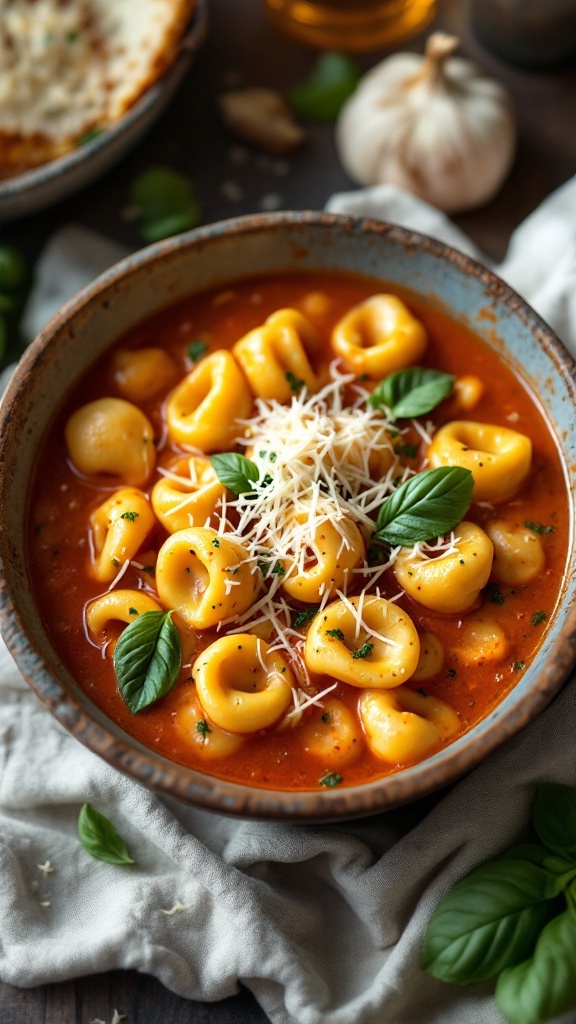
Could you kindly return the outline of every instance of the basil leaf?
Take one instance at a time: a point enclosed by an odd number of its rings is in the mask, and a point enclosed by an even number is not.
[[[95,859],[118,865],[130,865],[136,863],[130,856],[125,842],[108,819],[93,808],[90,804],[86,803],[81,808],[78,819],[78,835],[81,843],[85,850]]]
[[[255,463],[240,453],[222,453],[210,456],[210,461],[217,476],[222,484],[235,494],[247,493],[253,490],[251,485],[259,479],[259,470]]]
[[[194,227],[199,223],[201,211],[195,196],[192,182],[184,176],[166,167],[156,167],[143,172],[133,182],[131,190],[131,201],[138,210],[140,233],[145,242],[154,242]]]
[[[174,685],[180,672],[182,656],[180,637],[171,619],[172,612],[151,611],[144,613],[128,625],[120,636],[114,654],[114,667],[121,695],[132,713],[136,714],[165,695]]]
[[[373,541],[383,541],[392,546],[410,546],[419,541],[427,541],[450,532],[460,522],[470,507],[474,482],[472,472],[461,467],[446,466],[424,471],[409,479],[395,490],[383,503],[379,512]]]
[[[552,852],[576,861],[576,789],[560,784],[544,783],[539,787],[533,807],[533,822],[540,839]]]
[[[487,980],[507,967],[518,964],[531,955],[541,929],[549,914],[549,903],[563,888],[563,880],[526,861],[504,859],[487,863],[458,883],[436,908],[427,930],[423,958],[423,967],[440,980],[460,984],[466,984]]]
[[[331,121],[335,119],[344,103],[354,91],[361,77],[359,69],[355,61],[343,54],[328,51],[319,57],[312,74],[308,80],[292,90],[288,98],[292,108],[297,115],[307,119]]]
[[[380,382],[368,401],[371,406],[376,409],[386,406],[391,412],[394,419],[420,416],[433,410],[449,395],[456,380],[455,376],[433,369],[414,367],[394,372]]]
[[[533,957],[525,962],[504,971],[498,980],[496,991],[496,1001],[500,1010],[511,1024],[541,1024],[576,1008],[576,910],[569,909],[548,923],[539,937]]]

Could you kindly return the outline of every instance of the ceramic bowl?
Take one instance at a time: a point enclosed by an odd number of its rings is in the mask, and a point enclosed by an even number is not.
[[[42,702],[76,738],[125,774],[160,792],[209,809],[248,817],[316,821],[371,814],[427,794],[468,771],[536,716],[561,687],[576,655],[576,553],[572,545],[560,602],[535,660],[514,689],[484,720],[443,750],[423,762],[376,781],[349,788],[300,793],[276,792],[220,781],[171,762],[143,747],[97,709],[74,681],[48,640],[34,603],[26,563],[26,518],[28,490],[39,443],[67,392],[101,353],[136,323],[190,293],[228,285],[239,277],[292,269],[335,269],[356,272],[407,286],[478,333],[512,365],[539,396],[548,418],[554,427],[573,495],[576,471],[576,436],[573,428],[576,400],[575,365],[557,338],[517,294],[484,267],[442,243],[393,225],[320,213],[283,213],[242,218],[209,226],[142,250],[109,270],[64,307],[28,349],[4,397],[0,419],[0,554],[3,570],[0,604],[3,635],[19,666]]]
[[[207,0],[199,0],[191,23],[182,41],[178,57],[165,74],[146,90],[119,121],[89,142],[54,160],[9,178],[0,180],[0,222],[5,222],[43,209],[75,193],[101,176],[122,158],[152,126],[165,109],[188,71],[195,54],[205,37],[207,24]]]

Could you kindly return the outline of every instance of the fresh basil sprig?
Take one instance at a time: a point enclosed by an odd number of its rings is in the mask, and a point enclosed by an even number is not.
[[[483,981],[497,975],[496,1000],[499,1008],[510,1024],[540,1024],[576,1008],[576,791],[566,786],[546,784],[539,788],[533,809],[533,822],[541,842],[516,845],[496,860],[485,864],[458,883],[436,908],[427,931],[423,956],[423,967],[441,980],[463,985]]]
[[[369,404],[377,410],[385,406],[390,410],[394,419],[417,417],[432,411],[451,393],[456,378],[452,375],[433,369],[414,367],[394,372],[380,382],[368,400]]]
[[[78,835],[84,849],[95,859],[118,865],[130,865],[135,863],[130,855],[125,842],[108,819],[92,807],[88,802],[82,806],[78,819]]]
[[[353,59],[341,53],[327,52],[319,56],[312,74],[308,80],[292,90],[289,96],[290,105],[297,115],[306,119],[330,121],[335,120],[343,104],[355,90],[361,76],[358,66]]]
[[[121,634],[114,653],[114,667],[121,695],[132,713],[136,714],[162,697],[172,689],[180,673],[182,654],[180,637],[172,621],[172,612],[150,611],[144,613],[128,625]]]
[[[448,466],[422,471],[398,487],[383,503],[379,511],[373,541],[384,542],[392,546],[411,546],[419,541],[427,541],[448,533],[460,522],[470,507],[474,482],[472,473],[465,468]]]
[[[249,493],[253,491],[252,484],[259,480],[259,470],[255,463],[240,453],[223,453],[210,456],[211,464],[218,478],[222,484],[235,494]]]

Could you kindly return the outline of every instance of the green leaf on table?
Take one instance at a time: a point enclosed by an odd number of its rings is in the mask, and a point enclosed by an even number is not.
[[[249,493],[253,491],[252,484],[259,480],[259,470],[255,463],[240,453],[221,453],[210,456],[211,464],[220,482],[234,494]]]
[[[177,630],[172,621],[172,612],[151,611],[144,613],[128,625],[121,634],[114,652],[114,667],[121,695],[132,713],[136,714],[162,697],[172,689],[180,672],[182,656],[181,641]]]
[[[555,898],[563,889],[563,880],[538,866],[525,860],[502,859],[485,864],[460,881],[436,908],[427,930],[423,958],[423,967],[440,980],[460,984],[468,984],[483,981],[494,976],[507,967],[521,963],[532,954],[539,934],[550,913],[549,901]]]
[[[293,111],[303,119],[334,121],[344,103],[356,89],[361,76],[358,66],[354,60],[346,55],[334,52],[326,52],[319,57],[310,78],[292,90],[288,98]]]
[[[390,410],[394,419],[416,417],[426,414],[438,406],[451,392],[456,378],[452,375],[433,369],[414,367],[394,372],[380,382],[368,400],[369,404],[376,409],[380,409],[384,406]]]
[[[138,210],[140,235],[147,242],[155,242],[195,227],[200,222],[201,210],[195,195],[192,183],[188,178],[166,167],[150,168],[138,176],[132,184],[131,193],[131,201]]]
[[[531,959],[505,970],[498,980],[496,991],[496,1001],[499,1008],[510,1024],[543,1024],[576,1008],[576,910],[570,909],[551,920],[542,931]]]
[[[82,806],[78,819],[78,835],[84,849],[95,859],[118,865],[130,865],[136,863],[130,856],[125,842],[108,819],[93,808],[88,802]]]
[[[427,470],[417,474],[398,487],[383,503],[379,511],[373,541],[384,542],[392,546],[411,546],[419,541],[427,541],[444,535],[454,529],[466,514],[470,506],[474,482],[472,473],[465,468],[448,466]]]
[[[16,292],[24,288],[26,284],[28,276],[27,266],[20,252],[12,247],[8,246],[0,246],[0,293],[10,292],[8,293]]]
[[[533,822],[541,842],[550,850],[561,856],[576,861],[576,790],[565,785],[549,783],[545,783],[539,786],[533,809]]]

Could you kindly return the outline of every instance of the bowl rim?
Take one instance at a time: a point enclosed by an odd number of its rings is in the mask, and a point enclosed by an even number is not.
[[[188,69],[192,55],[201,44],[207,31],[208,0],[196,0],[196,5],[173,60],[160,76],[131,104],[118,120],[102,130],[92,139],[53,159],[11,176],[0,179],[0,203],[23,198],[40,186],[45,187],[52,181],[79,167],[91,158],[104,152],[132,128],[147,117],[173,81],[178,82]]]
[[[16,595],[5,572],[0,573],[0,627],[6,643],[31,688],[62,725],[93,752],[136,781],[160,793],[209,810],[245,818],[299,822],[343,820],[374,814],[427,795],[464,775],[534,719],[560,689],[576,659],[576,603],[566,610],[565,620],[555,641],[553,672],[543,672],[527,694],[491,723],[489,714],[462,736],[478,731],[477,742],[458,749],[458,740],[442,749],[433,765],[429,759],[373,781],[339,789],[316,791],[288,791],[262,788],[221,780],[164,758],[128,735],[92,705],[95,714],[111,725],[99,723],[79,700],[54,675],[34,641],[27,637],[25,656],[17,642],[24,634]],[[157,243],[128,256],[102,274],[63,306],[26,350],[0,404],[0,466],[4,465],[11,440],[12,406],[26,385],[26,377],[59,334],[113,286],[151,266],[178,258],[179,253],[206,245],[219,237],[238,238],[265,230],[281,230],[301,226],[388,238],[410,249],[424,250],[448,262],[460,273],[478,278],[488,296],[521,318],[563,379],[576,407],[576,363],[555,333],[528,304],[496,274],[471,257],[432,237],[386,221],[314,211],[284,211],[244,216],[211,224]],[[9,538],[0,514],[0,570],[9,560]],[[568,573],[550,625],[564,606]],[[0,480],[0,512],[9,486],[5,479]],[[574,536],[570,537],[568,557],[574,558]],[[568,496],[573,508],[573,493],[567,480]]]

